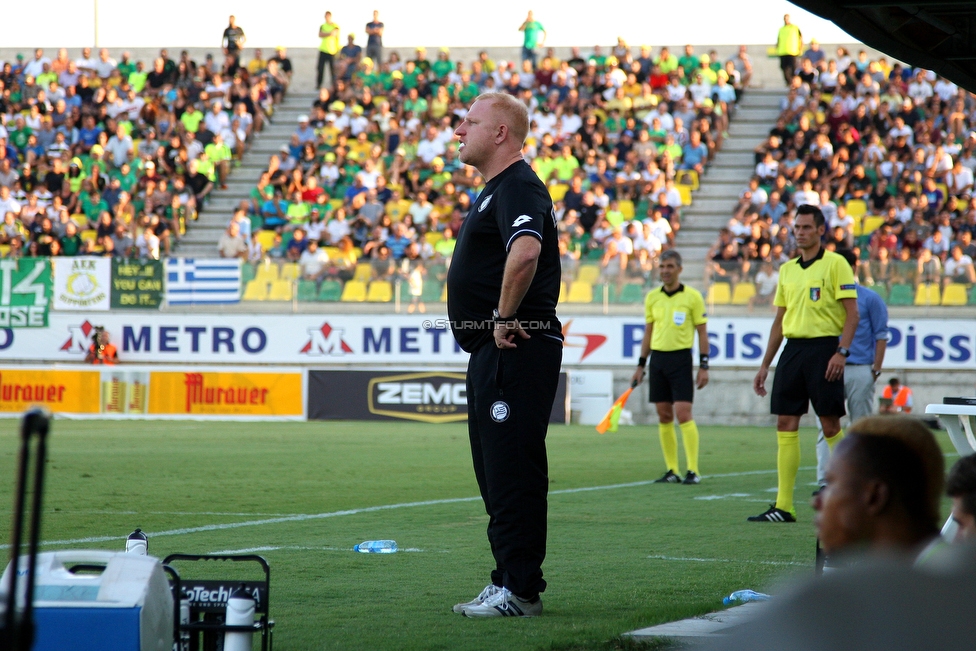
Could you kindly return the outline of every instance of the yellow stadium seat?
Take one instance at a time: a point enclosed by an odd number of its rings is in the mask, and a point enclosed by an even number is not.
[[[361,263],[357,264],[353,280],[362,282],[366,282],[372,277],[372,270],[371,265],[368,263]]]
[[[93,230],[87,230],[80,233],[82,240],[87,243],[89,242],[93,244],[97,238],[97,232]]]
[[[257,265],[255,276],[255,280],[261,281],[267,283],[271,283],[279,280],[279,268],[278,264],[270,261],[266,261]]]
[[[565,302],[568,293],[567,286],[566,282],[561,282],[559,295],[557,301],[559,303]]]
[[[736,285],[734,289],[731,301],[732,305],[748,305],[750,300],[756,293],[755,285],[751,282],[743,282]]]
[[[916,305],[939,305],[941,302],[941,295],[940,288],[938,283],[920,283],[917,288],[914,303]]]
[[[371,302],[390,302],[393,298],[393,291],[392,284],[388,281],[377,280],[370,283],[367,291],[366,301]]]
[[[439,232],[435,231],[430,231],[424,234],[425,241],[432,246],[436,244],[443,239],[443,234]]]
[[[708,289],[706,300],[708,304],[715,305],[725,305],[730,303],[731,299],[731,294],[730,285],[726,283],[712,283]]]
[[[9,253],[11,248],[10,245],[0,245],[0,257],[5,257],[10,254]]]
[[[852,228],[852,235],[856,238],[862,235],[865,218],[861,217],[862,218],[854,218],[854,222]]]
[[[264,252],[267,252],[275,246],[278,236],[274,231],[260,230],[255,236],[261,245]]]
[[[880,216],[867,216],[863,218],[862,235],[870,235],[884,223],[885,218]]]
[[[593,287],[591,283],[579,281],[575,281],[571,283],[565,302],[572,303],[591,303],[593,299]]]
[[[967,304],[967,298],[966,285],[959,283],[954,283],[946,286],[942,298],[941,304],[945,306],[959,306]]]
[[[343,205],[343,199],[339,198],[333,198],[327,203],[331,212]]]
[[[942,192],[944,198],[948,198],[949,194],[948,186],[944,183],[937,183],[936,188]]]
[[[594,284],[599,280],[600,272],[600,267],[596,265],[588,264],[580,267],[576,279],[579,281],[587,283]]]
[[[340,256],[340,248],[331,246],[327,246],[325,247],[321,247],[329,258],[330,260],[334,260]]]
[[[363,254],[362,248],[358,247],[353,247],[352,252],[357,260],[361,258]]]
[[[692,191],[690,186],[684,185],[675,185],[681,197],[682,205],[685,206],[691,205],[692,201]]]
[[[851,199],[846,202],[845,207],[847,214],[856,220],[867,214],[867,204],[864,200],[856,199]]]
[[[242,299],[244,301],[261,301],[268,300],[268,283],[261,280],[256,279],[250,281],[246,284]]]
[[[354,280],[345,282],[340,300],[344,302],[362,302],[366,300],[366,292],[367,288],[365,282]]]
[[[686,185],[691,187],[692,191],[697,191],[700,186],[699,176],[696,170],[680,170],[676,172],[675,181],[675,185]]]
[[[557,183],[549,186],[549,191],[551,199],[555,202],[561,201],[569,189],[569,185],[562,183]]]
[[[280,269],[280,279],[284,281],[289,281],[297,279],[300,277],[300,271],[298,263],[284,263]]]
[[[625,220],[630,220],[634,219],[635,215],[635,207],[633,201],[625,199],[618,202],[618,207]]]
[[[88,223],[88,219],[86,215],[82,213],[78,213],[71,216],[71,220],[75,222],[80,229],[86,228]]]
[[[447,302],[447,283],[445,282],[442,289],[440,300],[440,302],[445,303]]]
[[[280,279],[271,283],[268,298],[268,300],[281,301],[291,301],[293,297],[294,284],[293,280]]]

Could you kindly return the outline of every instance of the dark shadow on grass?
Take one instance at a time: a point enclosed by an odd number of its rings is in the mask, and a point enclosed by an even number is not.
[[[639,640],[629,637],[619,637],[601,642],[587,643],[583,642],[560,645],[556,644],[544,647],[545,651],[666,651],[687,648],[683,642],[669,638],[656,638],[649,640]]]

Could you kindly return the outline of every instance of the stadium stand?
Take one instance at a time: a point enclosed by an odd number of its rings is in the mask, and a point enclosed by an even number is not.
[[[724,303],[730,286],[732,304],[743,304],[744,297],[764,261],[777,267],[794,255],[795,244],[791,232],[794,209],[803,203],[819,205],[828,221],[825,245],[830,249],[851,249],[860,257],[859,281],[872,288],[892,306],[964,305],[971,301],[976,250],[971,240],[976,229],[976,202],[973,198],[973,173],[976,168],[976,97],[928,70],[912,70],[885,60],[839,60],[825,57],[814,65],[801,65],[781,102],[779,119],[756,150],[754,175],[749,187],[742,191],[732,216],[707,254],[706,271],[710,297],[716,305]]]
[[[483,58],[468,62],[453,62],[439,71],[392,56],[387,61],[355,60],[335,89],[322,89],[280,150],[270,154],[246,205],[252,232],[249,260],[253,263],[301,262],[303,244],[295,245],[290,236],[298,229],[319,242],[329,261],[316,283],[340,283],[342,301],[385,302],[407,293],[406,284],[417,277],[423,303],[443,299],[443,284],[454,243],[453,236],[483,183],[475,171],[458,163],[453,132],[467,105],[482,91],[515,93],[529,105],[532,124],[523,154],[550,189],[557,213],[564,268],[581,272],[567,274],[566,300],[577,302],[637,302],[641,287],[651,284],[659,251],[672,246],[681,224],[681,213],[700,184],[699,173],[719,149],[741,88],[737,68],[699,57],[663,75],[656,57],[626,55],[558,60],[551,51],[535,75],[518,70],[514,63]],[[335,265],[337,247],[347,238],[360,255]],[[312,300],[312,289],[295,287],[299,300]],[[696,72],[707,71],[705,83]]]
[[[273,65],[263,68],[248,67],[231,54],[222,63],[193,61],[185,51],[173,60],[165,49],[152,62],[132,61],[126,51],[118,61],[104,48],[95,57],[88,47],[74,60],[63,47],[53,59],[37,48],[32,59],[8,62],[0,73],[0,86],[4,90],[0,104],[0,215],[4,220],[0,241],[7,256],[90,255],[155,258],[172,254],[215,192],[226,186],[233,169],[272,113],[288,84],[287,75]]]

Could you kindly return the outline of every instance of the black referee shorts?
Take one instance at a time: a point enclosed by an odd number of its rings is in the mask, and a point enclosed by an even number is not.
[[[771,413],[778,415],[802,415],[808,413],[808,403],[812,402],[815,413],[819,416],[845,416],[843,377],[834,381],[828,381],[825,376],[829,360],[836,352],[838,345],[838,337],[820,337],[808,339],[789,338],[776,366],[771,397]]]
[[[649,393],[649,400],[653,403],[664,402],[668,403],[681,402],[693,402],[694,389],[691,348],[673,351],[651,351],[650,362],[648,371]]]

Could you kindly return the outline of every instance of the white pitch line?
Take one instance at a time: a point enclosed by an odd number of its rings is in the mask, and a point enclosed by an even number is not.
[[[346,552],[355,551],[350,547],[307,546],[289,546],[267,546],[247,548],[232,550],[222,550],[210,553],[216,555],[245,554],[250,553],[284,550],[311,551],[331,551]],[[424,552],[424,550],[417,548],[400,548],[398,552]]]
[[[764,561],[737,559],[700,558],[692,557],[678,557],[662,555],[649,555],[647,559],[686,562],[721,563],[739,563],[784,566],[798,566],[809,567],[810,563],[775,561]]]
[[[212,524],[193,527],[173,529],[154,532],[145,532],[150,538],[183,535],[213,531],[296,522],[300,522],[367,513],[416,507],[461,503],[481,500],[480,496],[472,497],[452,498],[383,505],[315,514],[299,514],[239,522]],[[642,481],[600,486],[565,489],[550,491],[548,495],[575,494],[585,492],[637,487],[653,484],[654,480]],[[69,545],[118,541],[124,539],[119,535],[111,535],[48,541],[42,541],[40,545]],[[777,473],[777,470],[758,470],[710,475],[704,478],[723,478]],[[0,549],[9,549],[9,544],[0,545]],[[814,467],[804,467],[800,470],[809,470]]]
[[[304,515],[297,513],[266,513],[244,512],[202,512],[180,511],[125,511],[103,510],[66,510],[63,509],[53,512],[58,514],[89,515],[167,515],[190,516],[213,516],[256,517],[289,517],[297,515]]]

